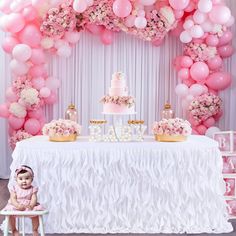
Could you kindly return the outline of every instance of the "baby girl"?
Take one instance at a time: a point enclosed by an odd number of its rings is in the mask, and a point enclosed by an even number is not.
[[[34,175],[33,171],[30,167],[23,165],[15,171],[15,176],[16,184],[9,189],[10,191],[10,198],[7,205],[4,209],[7,210],[16,210],[20,211],[35,210],[43,210],[42,206],[37,203],[37,191],[39,190],[31,185],[34,177]],[[37,215],[36,217],[32,217],[32,221],[33,233],[34,236],[38,236],[39,219]],[[12,231],[13,236],[18,236],[19,234],[18,230],[16,228],[16,221],[14,216],[10,216],[10,224]]]

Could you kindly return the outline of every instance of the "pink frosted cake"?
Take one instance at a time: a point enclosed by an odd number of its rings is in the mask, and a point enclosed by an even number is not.
[[[104,105],[103,106],[103,113],[107,113],[114,114],[112,113],[119,114],[133,114],[134,112],[134,99],[132,96],[128,96],[128,89],[126,85],[126,82],[124,78],[124,74],[120,72],[116,72],[112,75],[111,86],[109,89],[109,94],[105,96],[101,99],[101,101]]]

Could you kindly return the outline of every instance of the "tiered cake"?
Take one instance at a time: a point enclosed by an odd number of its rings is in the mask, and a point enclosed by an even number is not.
[[[112,75],[111,86],[109,89],[109,94],[105,96],[101,99],[101,101],[104,105],[103,106],[103,113],[110,114],[132,114],[135,112],[134,109],[134,99],[132,96],[128,96],[128,89],[126,85],[126,81],[122,72],[116,72]]]

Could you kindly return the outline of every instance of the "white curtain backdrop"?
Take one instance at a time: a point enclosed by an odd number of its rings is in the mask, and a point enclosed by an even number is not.
[[[49,57],[49,74],[58,78],[61,82],[61,87],[59,90],[59,99],[57,104],[53,106],[48,106],[45,110],[47,121],[64,117],[65,110],[71,101],[76,104],[79,112],[79,121],[83,128],[83,135],[88,135],[88,124],[90,119],[97,119],[104,118],[110,121],[110,117],[101,115],[102,110],[102,106],[99,102],[100,98],[108,92],[112,73],[116,71],[122,71],[126,74],[128,86],[131,94],[136,97],[136,107],[137,115],[131,118],[143,119],[148,127],[148,133],[151,134],[151,126],[154,120],[159,120],[161,111],[165,102],[169,99],[178,117],[185,117],[182,112],[181,105],[175,94],[174,89],[177,83],[176,73],[172,65],[173,58],[182,53],[182,46],[178,39],[168,36],[161,47],[154,47],[150,43],[142,41],[132,36],[121,33],[115,35],[114,43],[109,46],[104,46],[97,37],[86,32],[82,34],[81,39],[78,44],[74,49],[72,56],[68,59],[54,58]],[[233,82],[231,87],[220,94],[224,101],[224,115],[219,124],[220,129],[225,130],[236,130],[236,124],[235,120],[236,112],[236,84],[235,80],[236,74],[236,55],[225,62],[225,68],[233,75]],[[9,175],[9,166],[11,162],[11,153],[8,146],[7,122],[3,119],[0,119],[0,178],[7,178]],[[9,57],[0,48],[0,70],[1,74],[0,85],[0,103],[4,103],[5,91],[10,84],[11,80],[9,69]],[[227,0],[232,12],[236,19],[236,5],[234,0]],[[0,32],[0,40],[2,41],[5,35],[4,33]],[[236,36],[234,42],[235,49],[236,47]],[[235,35],[235,25],[233,29]]]

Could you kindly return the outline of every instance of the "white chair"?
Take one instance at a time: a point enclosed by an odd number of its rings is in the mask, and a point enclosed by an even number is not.
[[[12,211],[2,210],[1,212],[0,210],[0,215],[6,216],[5,217],[5,219],[4,236],[8,236],[9,226],[9,220],[10,216],[14,216],[17,218],[21,218],[21,231],[23,236],[25,236],[25,217],[38,216],[39,218],[39,229],[41,236],[42,236],[46,235],[44,233],[43,219],[43,215],[47,214],[48,212],[47,210],[39,211]],[[20,225],[19,224],[18,227],[18,231],[20,227]]]

